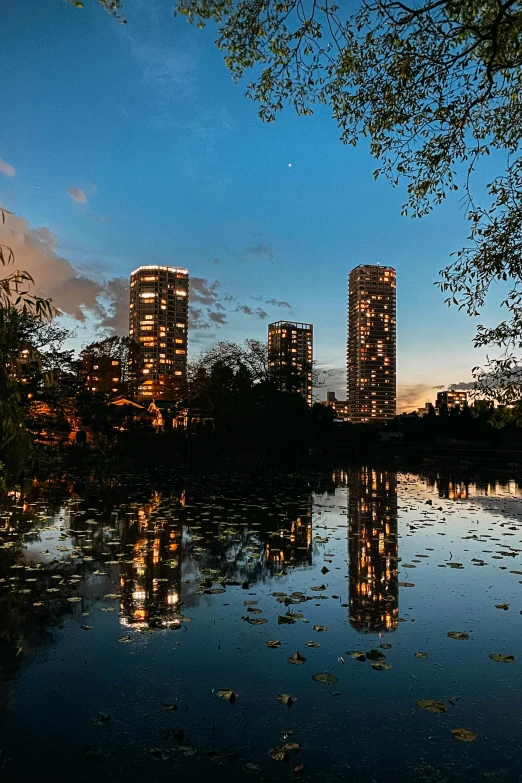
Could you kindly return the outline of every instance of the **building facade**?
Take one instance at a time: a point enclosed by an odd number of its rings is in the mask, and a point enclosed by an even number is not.
[[[187,269],[164,266],[141,266],[130,275],[130,314],[129,335],[137,347],[130,360],[129,375],[133,394],[140,399],[177,399],[186,382],[187,370],[189,277]]]
[[[391,419],[396,415],[396,273],[392,267],[370,265],[360,265],[351,270],[349,277],[348,304],[347,379],[349,417],[352,422],[384,421]]]
[[[453,408],[456,406],[463,406],[467,405],[467,391],[456,391],[452,390],[450,391],[442,391],[437,393],[437,397],[435,407],[440,410],[444,405],[449,408]]]
[[[268,325],[268,361],[270,374],[278,381],[282,390],[300,392],[310,407],[313,401],[313,378],[312,374],[313,360],[313,324],[285,321],[279,321]]]
[[[81,371],[84,375],[86,388],[93,393],[101,393],[109,397],[113,397],[121,394],[125,392],[122,382],[122,369],[120,359],[107,355],[99,355],[87,353],[83,355],[81,362]]]

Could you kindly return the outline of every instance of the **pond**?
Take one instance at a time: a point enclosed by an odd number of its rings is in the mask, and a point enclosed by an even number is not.
[[[1,510],[0,587],[0,770],[4,780],[139,780],[284,781],[511,781],[520,779],[521,730],[519,700],[522,681],[522,497],[518,482],[485,474],[468,478],[457,471],[416,473],[359,465],[336,471],[250,476],[196,476],[188,480],[130,476],[69,486],[35,485],[27,494],[11,493]]]

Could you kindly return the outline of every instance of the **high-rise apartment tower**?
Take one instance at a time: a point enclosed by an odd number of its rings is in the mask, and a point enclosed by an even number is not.
[[[130,360],[129,373],[133,390],[136,396],[143,399],[175,399],[186,381],[187,363],[189,278],[187,269],[165,266],[141,266],[130,275],[130,316],[129,337],[135,341],[137,348]]]
[[[347,381],[349,418],[354,422],[378,421],[392,419],[396,413],[396,273],[392,267],[369,265],[360,265],[351,270],[349,277],[348,308]]]
[[[280,321],[268,325],[268,353],[269,369],[272,375],[280,385],[281,389],[288,391],[296,391],[302,394],[310,406],[312,405],[313,395],[312,367],[313,363],[313,324],[284,321]]]

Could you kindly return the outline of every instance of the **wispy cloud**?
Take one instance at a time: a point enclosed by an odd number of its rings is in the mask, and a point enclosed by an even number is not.
[[[4,175],[8,177],[12,177],[16,176],[16,170],[13,166],[6,162],[0,159],[0,172],[4,174]]]
[[[453,383],[445,387],[435,387],[440,388],[451,390],[471,390],[475,388],[475,381],[470,381],[472,382],[467,382]]]
[[[67,191],[72,200],[77,203],[81,203],[83,204],[87,203],[87,197],[83,189],[78,188],[70,187]]]
[[[286,301],[283,301],[274,299],[270,299],[265,301],[266,304],[281,308],[286,308],[291,309],[291,305]]]
[[[110,219],[107,217],[87,212],[86,215],[87,216],[96,221],[105,224],[110,224]]]
[[[249,262],[266,261],[271,263],[275,263],[276,257],[275,248],[271,245],[262,241],[250,245],[240,254],[240,261],[245,262]]]
[[[235,312],[241,312],[247,315],[255,317],[263,320],[268,318],[268,313],[260,307],[256,308],[252,308],[247,305],[238,305]]]

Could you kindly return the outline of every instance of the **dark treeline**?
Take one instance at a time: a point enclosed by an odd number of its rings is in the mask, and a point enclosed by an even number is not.
[[[296,390],[302,381],[296,369],[273,370],[265,343],[248,339],[241,345],[221,341],[190,364],[186,384],[156,389],[150,400],[133,400],[133,385],[126,372],[133,347],[128,338],[111,337],[86,346],[77,357],[66,345],[70,334],[58,321],[32,308],[0,307],[0,454],[1,476],[10,482],[24,478],[82,470],[105,465],[215,464],[227,459],[294,460],[298,455],[375,448],[396,443],[426,446],[460,444],[485,448],[516,448],[522,444],[522,404],[493,410],[488,403],[479,401],[471,407],[431,410],[428,415],[404,414],[387,423],[355,424],[336,420],[333,409],[319,402],[310,407]],[[117,385],[101,380],[96,391],[88,381],[103,356],[109,369],[115,361],[119,369]]]

